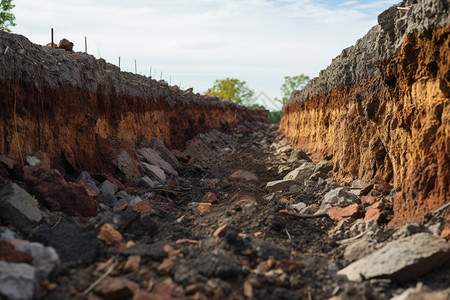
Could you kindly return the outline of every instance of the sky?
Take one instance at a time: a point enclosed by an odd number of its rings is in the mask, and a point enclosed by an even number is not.
[[[263,93],[270,98],[281,97],[280,87],[286,76],[306,75],[312,78],[318,76],[343,49],[355,44],[358,39],[364,36],[371,27],[377,24],[377,15],[400,0],[389,0],[186,0],[28,0],[13,0],[16,26],[11,28],[14,33],[22,34],[35,43],[44,45],[50,42],[50,32],[53,27],[55,41],[65,38],[74,43],[74,51],[84,51],[86,36],[88,53],[118,66],[119,58],[122,71],[134,72],[136,60],[137,73],[157,79],[161,78],[184,89],[193,87],[195,92],[203,93],[212,86],[216,79],[235,78],[246,82],[248,87],[255,91],[255,95]]]

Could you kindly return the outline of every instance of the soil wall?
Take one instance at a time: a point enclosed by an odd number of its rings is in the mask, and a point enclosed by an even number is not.
[[[108,137],[137,141],[145,134],[148,140],[156,136],[172,148],[183,148],[186,141],[200,132],[207,131],[213,128],[222,129],[239,124],[244,121],[266,121],[267,111],[259,110],[251,110],[213,98],[180,90],[175,86],[169,86],[164,82],[126,72],[121,72],[118,67],[107,63],[102,59],[97,60],[91,55],[50,48],[34,44],[24,37],[0,31],[0,154],[17,159],[40,150],[46,153],[51,159],[54,166],[61,170],[85,170],[93,172],[103,172],[105,167],[99,145]]]
[[[409,221],[420,220],[425,212],[430,212],[450,201],[450,7],[446,0],[428,0],[424,1],[405,1],[383,12],[379,17],[379,24],[371,29],[356,45],[344,50],[305,90],[293,92],[289,102],[283,109],[280,131],[294,144],[310,152],[315,160],[331,158],[334,164],[334,174],[340,182],[350,182],[357,178],[367,181],[378,175],[395,186],[397,192],[394,201],[394,218],[390,224],[396,226]]]

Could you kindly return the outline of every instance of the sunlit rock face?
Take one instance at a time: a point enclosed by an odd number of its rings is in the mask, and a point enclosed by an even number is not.
[[[424,1],[405,1],[388,9],[378,17],[379,24],[373,27],[356,45],[346,49],[303,90],[294,92],[289,102],[283,109],[280,131],[293,144],[309,152],[316,162],[324,158],[332,158],[335,178],[344,183],[357,178],[367,181],[378,175],[395,186],[394,210],[395,216],[390,225],[397,226],[406,222],[420,220],[425,212],[431,211],[450,201],[450,8],[447,0],[428,0]]]

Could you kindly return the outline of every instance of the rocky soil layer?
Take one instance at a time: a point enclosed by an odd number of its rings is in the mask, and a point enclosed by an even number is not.
[[[315,164],[303,150],[294,150],[286,141],[275,137],[277,129],[261,122],[244,124],[227,131],[211,130],[188,141],[184,151],[170,150],[158,139],[128,145],[138,153],[138,160],[145,172],[144,176],[128,180],[103,173],[81,172],[77,178],[64,177],[52,167],[47,156],[41,152],[25,157],[25,166],[10,158],[0,155],[0,299],[9,299],[233,299],[450,299],[450,272],[450,224],[442,217],[449,205],[443,206],[420,223],[410,223],[397,230],[385,225],[392,219],[392,200],[395,194],[393,187],[378,177],[369,182],[354,180],[349,187],[339,185],[333,178],[333,164],[326,159]],[[116,138],[111,147],[117,152],[122,151],[120,140]]]
[[[25,37],[0,31],[0,148],[0,153],[16,158],[22,158],[26,155],[39,150],[43,151],[50,157],[53,164],[62,172],[76,173],[83,170],[94,172],[112,172],[105,160],[102,150],[108,143],[108,136],[115,136],[128,142],[138,140],[145,134],[148,138],[157,137],[171,147],[183,149],[186,141],[197,134],[214,128],[219,129],[235,125],[244,120],[262,121],[266,119],[267,112],[262,110],[250,110],[215,98],[207,97],[192,93],[192,89],[183,91],[176,86],[170,86],[165,82],[126,72],[121,72],[119,68],[87,54],[40,46],[32,43]],[[131,157],[137,159],[136,153],[126,152]]]
[[[420,221],[424,214],[450,202],[450,35],[450,6],[447,0],[428,0],[424,1],[405,1],[388,9],[378,17],[379,24],[371,29],[356,45],[346,49],[304,90],[293,93],[288,105],[284,106],[280,130],[292,144],[305,150],[317,161],[326,158],[333,161],[335,178],[342,183],[349,183],[356,178],[368,181],[377,176],[392,184],[397,192],[394,201],[394,218],[391,225],[397,226],[409,221]]]

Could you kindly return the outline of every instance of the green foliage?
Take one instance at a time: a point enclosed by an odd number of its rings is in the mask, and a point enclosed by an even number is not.
[[[227,101],[231,101],[240,104],[248,105],[250,102],[254,94],[254,91],[248,88],[245,81],[241,81],[237,79],[227,77],[226,79],[219,80],[215,80],[213,87],[209,89],[206,93],[206,95],[211,96],[215,96]]]
[[[300,90],[307,86],[311,80],[308,76],[302,74],[298,76],[285,76],[284,78],[284,82],[281,87],[280,89],[282,93],[282,97],[283,96],[281,100],[277,98],[273,99],[284,105],[288,100],[290,97],[291,93],[295,90]]]
[[[5,31],[11,32],[11,30],[7,27],[10,26],[15,26],[16,24],[14,23],[15,17],[10,11],[16,6],[12,4],[12,0],[1,0],[0,5],[1,10],[0,15],[0,29],[7,30]]]
[[[270,123],[275,124],[275,123],[279,123],[281,119],[281,111],[272,111],[270,112],[269,112],[267,117]]]
[[[249,106],[246,106],[252,109],[261,109],[265,110],[265,107],[262,105],[256,103],[254,104],[253,104]]]

